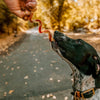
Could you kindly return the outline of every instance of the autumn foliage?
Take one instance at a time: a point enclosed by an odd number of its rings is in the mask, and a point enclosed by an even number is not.
[[[16,31],[17,32],[22,30],[23,28],[25,30],[27,27],[27,22],[26,22],[23,20],[19,18],[15,15],[11,13],[3,1],[4,0],[0,0],[0,32],[1,34],[6,33],[9,35],[12,33],[14,33]]]
[[[41,19],[44,25],[44,27],[45,27],[53,29],[57,29],[61,31],[64,30],[74,30],[78,28],[88,28],[86,29],[95,28],[99,28],[100,26],[100,12],[99,14],[100,8],[100,1],[98,0],[38,0],[38,10],[37,10],[34,18],[37,19]]]
[[[46,28],[57,30],[64,31],[77,31],[78,28],[81,28],[89,30],[92,29],[96,29],[100,28],[100,9],[100,0],[37,0],[37,10],[34,15],[33,18],[34,19],[40,19],[42,22],[43,23],[43,27]],[[2,4],[2,0],[0,0],[0,32],[4,32],[6,28],[7,31],[9,35],[9,31],[12,29],[12,30],[16,30],[16,26],[25,28],[26,27],[31,27],[34,25],[29,22],[27,23],[23,21],[23,23],[16,16],[11,14],[7,8],[3,2]],[[8,18],[9,20],[9,21],[7,20]],[[24,25],[21,24],[23,24],[24,22]],[[10,30],[8,30],[7,29],[10,29]]]

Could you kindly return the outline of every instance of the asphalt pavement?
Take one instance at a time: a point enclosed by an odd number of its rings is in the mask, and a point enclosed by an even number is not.
[[[48,40],[48,36],[44,34],[39,34],[37,31],[37,27],[36,29],[32,29],[28,31],[27,30],[27,35],[23,42],[19,43],[14,50],[7,55],[4,55],[0,56],[0,100],[71,100],[71,96],[70,92],[72,91],[71,88],[72,84],[71,79],[72,77],[70,76],[71,72],[71,71],[67,63],[62,60],[52,49],[49,41]]]

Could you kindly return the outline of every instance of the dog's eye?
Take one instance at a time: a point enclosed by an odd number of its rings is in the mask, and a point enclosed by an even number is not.
[[[77,39],[76,42],[78,44],[82,44],[82,43],[81,39]]]

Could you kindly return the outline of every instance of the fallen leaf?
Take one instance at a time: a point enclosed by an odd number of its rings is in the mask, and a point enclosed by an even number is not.
[[[27,96],[25,93],[24,96]]]
[[[51,67],[53,67],[53,64],[50,64]]]
[[[34,54],[33,56],[35,56]]]
[[[37,68],[37,66],[34,66],[34,68]]]
[[[47,98],[51,97],[49,96],[51,95],[47,94]]]
[[[38,59],[35,59],[35,61],[38,61]]]
[[[4,92],[4,96],[7,96],[7,92]]]
[[[7,71],[9,69],[9,65],[6,69]]]
[[[7,75],[4,74],[1,76],[5,77]]]
[[[26,85],[29,83],[25,82],[25,86]]]
[[[51,98],[52,96],[53,98],[53,94],[52,93],[49,94]]]
[[[15,68],[11,68],[12,72],[14,69]]]
[[[44,96],[43,94],[42,99],[45,99],[45,95]]]
[[[54,78],[49,78],[50,81],[54,80],[52,79]]]
[[[20,66],[17,66],[17,69],[20,69]]]
[[[2,62],[4,61],[0,61],[0,64],[4,63]]]
[[[54,68],[57,70],[60,68],[58,67]]]
[[[56,99],[56,96],[53,96],[53,99]]]
[[[40,69],[41,70],[43,70],[42,66]]]
[[[32,54],[34,52],[32,51],[29,53]]]
[[[35,69],[34,72],[37,72]]]
[[[25,76],[24,79],[28,79],[29,77],[30,76]]]
[[[71,81],[73,82],[74,80],[72,77]]]
[[[61,80],[57,80],[58,83],[62,81]]]
[[[11,94],[15,91],[13,90],[11,90],[7,93]]]
[[[8,85],[8,82],[5,82],[5,85]]]
[[[68,100],[68,99],[67,95],[64,99],[64,100]]]
[[[51,61],[51,63],[56,63],[56,61]]]
[[[14,61],[13,64],[16,64],[16,61]]]
[[[40,62],[36,62],[39,64],[40,64]]]

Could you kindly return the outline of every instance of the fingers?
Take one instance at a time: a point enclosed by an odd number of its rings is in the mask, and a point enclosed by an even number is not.
[[[26,4],[26,8],[29,10],[35,11],[36,9],[37,3],[35,2],[29,2]]]
[[[27,2],[20,2],[20,7],[19,5],[17,9],[16,6],[13,10],[12,8],[12,12],[18,16],[19,17],[25,19],[23,20],[28,20],[31,14],[31,12],[33,12],[37,10],[36,5],[37,7],[37,3],[36,0],[27,0]]]
[[[15,14],[19,17],[25,19],[23,20],[28,20],[29,16],[30,16],[31,12],[27,10],[25,11],[19,10],[15,10],[14,13]]]
[[[27,10],[23,12],[23,16],[22,17],[24,20],[28,20],[31,14],[31,12]]]
[[[31,12],[32,12],[36,11],[37,7],[36,9],[37,4],[36,0],[4,0],[11,12],[18,16],[18,17],[23,18],[26,20],[28,20],[28,19],[30,16]],[[25,1],[25,2],[24,3],[24,1]]]
[[[36,5],[37,7],[37,4],[36,0],[31,0],[33,1],[29,1],[26,3],[26,7],[27,11],[31,12],[29,13],[36,11],[37,10]],[[23,18],[24,20],[28,20],[30,16],[28,13],[27,14],[25,10],[25,12],[26,14],[25,14]]]

